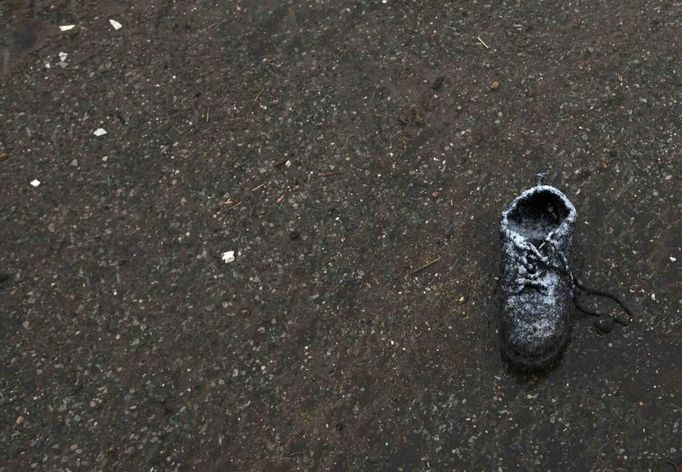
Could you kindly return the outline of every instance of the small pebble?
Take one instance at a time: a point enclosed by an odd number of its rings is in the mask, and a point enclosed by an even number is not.
[[[289,236],[291,240],[298,240],[300,236],[299,232],[294,230],[290,232]]]
[[[489,87],[491,91],[496,91],[500,86],[500,82],[498,81],[493,81],[490,85]]]
[[[224,262],[228,264],[233,262],[235,259],[235,252],[233,251],[229,251],[222,253],[221,257]]]
[[[24,423],[25,419],[24,417],[20,415],[20,416],[17,417],[16,421],[16,425],[20,425]]]

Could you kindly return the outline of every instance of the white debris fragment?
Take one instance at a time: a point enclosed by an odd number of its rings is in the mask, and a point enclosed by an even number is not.
[[[671,262],[675,262],[678,260],[675,257],[671,256],[669,258]]]
[[[58,57],[59,55],[60,61],[61,62],[65,62],[68,57],[68,53],[63,52],[59,52]]]
[[[61,29],[59,30],[63,32],[68,31],[74,28],[75,28],[76,25],[63,25],[58,27]]]
[[[229,251],[222,253],[222,260],[226,263],[228,264],[233,262],[235,260],[234,251]]]
[[[109,22],[111,25],[115,30],[120,30],[118,29],[122,28],[122,24],[115,20],[111,19],[109,19]]]
[[[79,164],[77,160],[75,159],[73,159],[70,164],[73,167],[78,167]]]
[[[103,136],[107,134],[106,130],[102,128],[98,128],[92,133],[96,136],[99,137]]]
[[[41,182],[37,179],[35,179],[30,182],[30,184],[31,186],[36,187],[40,186]]]

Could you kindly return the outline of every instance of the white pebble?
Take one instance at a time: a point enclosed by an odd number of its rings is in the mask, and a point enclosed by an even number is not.
[[[109,19],[109,22],[114,29],[117,30],[121,28],[122,26],[122,24],[115,20],[111,19]]]
[[[222,254],[222,260],[226,263],[231,263],[235,260],[234,251],[228,251],[223,253]]]
[[[98,137],[99,137],[103,136],[107,134],[106,130],[102,128],[99,128],[93,132],[94,135]]]
[[[37,179],[35,179],[30,182],[30,184],[31,186],[36,187],[40,186],[41,182]]]

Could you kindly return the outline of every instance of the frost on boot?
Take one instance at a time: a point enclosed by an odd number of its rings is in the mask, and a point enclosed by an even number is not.
[[[559,358],[568,341],[570,330],[570,318],[569,305],[572,298],[572,283],[570,268],[570,256],[573,229],[576,219],[576,209],[564,194],[554,187],[545,184],[539,178],[538,185],[523,192],[502,214],[501,231],[503,242],[503,262],[504,266],[502,280],[503,307],[500,323],[502,354],[514,367],[524,370],[540,370],[550,365]]]

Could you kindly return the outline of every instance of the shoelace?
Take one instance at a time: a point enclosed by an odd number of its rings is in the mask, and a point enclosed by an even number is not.
[[[555,269],[561,272],[565,270],[566,265],[561,263],[561,259],[557,262],[555,257],[557,250],[552,250],[546,255],[541,252],[546,243],[545,241],[538,247],[529,241],[525,241],[519,245],[523,255],[521,261],[524,269],[517,281],[518,286],[517,290],[520,292],[527,288],[534,288],[543,293],[546,293],[546,287],[542,280],[547,270]]]
[[[519,292],[528,287],[534,288],[542,293],[546,293],[546,286],[541,280],[545,271],[554,269],[570,277],[572,285],[586,294],[608,298],[617,303],[632,320],[634,316],[632,312],[619,297],[606,291],[586,287],[570,268],[565,254],[558,248],[553,240],[547,239],[538,247],[529,242],[524,242],[521,246],[523,256],[521,261],[525,271],[517,280]],[[579,311],[589,316],[600,317],[606,317],[623,326],[629,326],[627,322],[615,316],[587,309],[578,302],[577,291],[573,289],[573,300],[576,307]],[[541,253],[545,247],[547,254]]]

